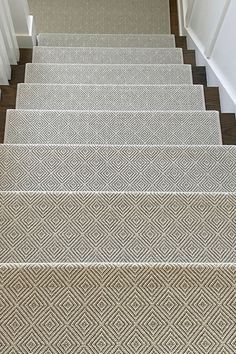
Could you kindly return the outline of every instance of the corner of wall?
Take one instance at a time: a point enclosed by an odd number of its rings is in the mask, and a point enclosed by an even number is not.
[[[28,26],[29,30],[27,34],[19,34],[17,33],[16,35],[19,48],[31,48],[36,45],[36,32],[35,28],[34,19],[32,15],[29,15],[28,18]]]
[[[234,112],[236,115],[236,101],[229,85],[225,79],[223,73],[219,70],[217,66],[212,60],[208,59],[204,53],[204,49],[202,48],[201,44],[196,37],[191,31],[190,29],[187,29],[187,39],[188,47],[195,50],[196,54],[196,61],[197,65],[206,66],[207,80],[209,86],[217,86],[219,87],[221,102],[221,108],[223,113],[230,113]]]
[[[204,66],[206,67],[208,86],[218,86],[220,91],[221,102],[221,106],[222,112],[226,113],[230,112],[230,113],[234,112],[236,115],[236,98],[229,84],[225,78],[224,74],[218,68],[216,63],[206,57],[205,51],[200,42],[193,31],[191,31],[191,28],[187,28],[185,24],[186,4],[185,0],[177,0],[178,4],[178,13],[179,21],[180,35],[185,35],[187,38],[188,48],[195,50],[196,54],[196,61],[197,65]]]

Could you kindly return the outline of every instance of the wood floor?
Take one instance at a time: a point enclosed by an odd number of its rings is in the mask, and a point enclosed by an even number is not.
[[[221,113],[219,90],[217,87],[208,87],[207,82],[206,69],[203,67],[196,66],[195,51],[187,49],[187,44],[186,37],[179,36],[179,30],[177,8],[177,0],[170,0],[171,18],[171,30],[174,35],[175,33],[177,47],[182,48],[184,55],[184,63],[192,65],[193,80],[195,84],[201,84],[204,86],[205,94],[205,98],[207,110],[216,110],[220,112],[223,141],[224,145],[236,145],[236,122],[234,113]],[[2,99],[0,102],[0,142],[2,144],[4,137],[6,110],[9,109],[15,108],[17,84],[24,81],[25,64],[32,61],[32,49],[20,49],[20,61],[17,65],[12,66],[12,78],[8,86],[0,86],[2,94]]]

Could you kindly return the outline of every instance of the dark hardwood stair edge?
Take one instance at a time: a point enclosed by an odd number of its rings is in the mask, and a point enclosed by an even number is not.
[[[12,76],[9,82],[9,86],[0,86],[1,91],[2,95],[0,102],[0,143],[3,143],[4,139],[5,123],[6,117],[6,113],[7,109],[15,109],[16,98],[17,84],[23,82],[24,82],[25,68],[26,63],[32,62],[32,49],[20,49],[20,59],[17,65],[11,65],[12,71]]]

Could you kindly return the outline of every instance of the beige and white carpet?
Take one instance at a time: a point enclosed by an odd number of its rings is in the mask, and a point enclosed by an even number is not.
[[[29,0],[40,32],[68,32],[64,34],[43,34],[39,36],[39,44],[45,45],[34,49],[34,64],[27,67],[26,83],[18,85],[16,110],[8,112],[5,142],[0,149],[0,354],[236,354],[236,146],[222,146],[219,113],[206,111],[204,88],[200,85],[193,85],[190,66],[183,66],[183,50],[175,48],[175,38],[169,35],[169,0]]]
[[[30,84],[24,83],[18,85],[16,107],[18,109],[53,110],[98,110],[121,111],[139,111],[174,110],[178,111],[186,110],[201,111],[205,109],[205,104],[204,91],[202,85],[109,85],[101,85],[61,84]]]
[[[125,47],[156,48],[175,48],[175,39],[174,35],[146,34],[105,34],[101,35],[97,34],[77,34],[49,33],[43,33],[38,35],[38,46],[63,47],[114,47],[121,48]]]
[[[220,118],[218,112],[210,111],[155,111],[151,112],[139,111],[124,112],[104,111],[63,111],[53,110],[47,111],[43,110],[8,110],[6,121],[5,134],[5,143],[26,144],[71,144],[124,145],[222,145]]]
[[[169,7],[169,0],[77,0],[28,0],[31,11],[35,18],[37,32],[82,33],[170,33]]]
[[[115,192],[107,193],[81,192],[75,193],[67,192],[0,192],[0,203],[5,206],[0,211],[1,229],[0,242],[1,246],[0,253],[1,261],[7,263],[71,263],[96,262],[104,263],[111,262],[136,263],[145,262],[156,263],[160,262],[189,263],[217,263],[221,262],[230,263],[236,262],[236,240],[234,236],[236,232],[235,214],[236,194],[212,193],[201,194],[197,193],[121,193]]]
[[[79,145],[47,145],[0,145],[0,159],[1,163],[0,176],[0,190],[5,191],[84,191],[118,191],[127,192],[131,191],[174,192],[236,192],[236,146],[139,146],[133,145],[129,146]]]
[[[2,353],[16,353],[27,354],[31,353],[84,354],[178,354],[199,354],[234,354],[236,349],[235,310],[236,289],[235,284],[236,265],[215,265],[131,264],[84,264],[32,265],[0,265],[0,279],[4,278],[4,287],[1,291],[1,339],[0,346]]]
[[[193,82],[191,66],[182,64],[167,65],[165,64],[161,65],[126,64],[64,64],[38,64],[32,63],[26,65],[25,82],[28,83],[63,84],[77,84],[78,82],[81,84],[104,84],[117,85],[121,84],[134,85],[151,85],[192,84]]]
[[[107,48],[91,47],[33,47],[33,63],[53,63],[76,64],[183,64],[183,51],[179,48],[113,48],[105,47]]]

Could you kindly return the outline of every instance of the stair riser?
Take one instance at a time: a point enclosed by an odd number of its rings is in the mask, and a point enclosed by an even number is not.
[[[63,47],[124,47],[157,48],[175,48],[175,38],[173,35],[139,34],[126,34],[122,35],[104,34],[67,34],[48,33],[44,34],[39,34],[38,39],[38,46]]]
[[[181,49],[173,48],[169,49],[141,48],[83,48],[49,47],[34,47],[33,52],[33,63],[44,63],[83,64],[183,64],[183,54]]]
[[[218,112],[173,112],[88,112],[66,111],[42,111],[20,110],[10,110],[7,114],[5,137],[5,143],[26,144],[88,144],[127,145],[131,144],[140,145],[200,145],[204,144],[217,145],[222,145],[220,120]]]
[[[88,65],[38,64],[28,64],[26,67],[25,83],[63,84],[92,84],[137,85],[145,85],[154,84],[158,85],[179,84],[193,84],[191,67],[187,65],[160,65],[156,66],[152,65]]]
[[[236,262],[236,255],[234,251],[236,244],[235,238],[236,228],[235,218],[236,212],[236,194],[162,194],[129,193],[125,194],[113,193],[20,193],[0,192],[1,205],[5,205],[1,211],[0,262],[10,263],[109,262],[172,262],[176,263],[225,262]]]
[[[95,110],[130,111],[177,110],[205,110],[205,103],[203,89],[201,86],[185,85],[162,86],[152,85],[148,86],[142,85],[140,86],[116,85],[57,85],[23,84],[19,84],[18,88],[16,108],[21,109],[61,110]]]
[[[231,192],[236,191],[236,147],[220,146],[148,146],[144,147],[128,146],[86,146],[61,145],[55,146],[51,145],[1,145],[0,150],[0,158],[2,165],[0,172],[0,189],[5,191],[10,190],[43,190],[48,191],[52,190],[77,191],[129,191],[182,192]]]
[[[92,33],[101,34],[107,33],[111,34],[144,33],[161,33],[165,34],[170,32],[169,7],[169,0],[137,0],[133,1],[121,0],[90,0],[88,1],[72,0],[68,3],[60,2],[60,0],[41,1],[37,0],[29,0],[32,13],[36,16],[37,29],[38,33],[44,32],[48,33],[55,32],[60,33],[59,38],[63,37],[63,33],[83,33],[88,34]]]
[[[235,280],[235,266],[196,266],[152,265],[103,266],[89,265],[65,265],[63,266],[31,266],[27,267],[2,266],[0,271],[2,280],[2,300],[3,304],[1,320],[3,324],[4,342],[3,347],[5,352],[9,353],[16,348],[22,354],[36,353],[41,350],[64,354],[69,347],[71,351],[92,354],[99,351],[105,354],[123,352],[131,354],[137,353],[137,345],[141,354],[149,352],[162,353],[172,353],[174,347],[178,352],[203,353],[207,344],[208,352],[220,354],[226,346],[228,354],[235,353],[236,332],[235,327],[235,299],[236,295]],[[224,323],[223,329],[220,324]]]

